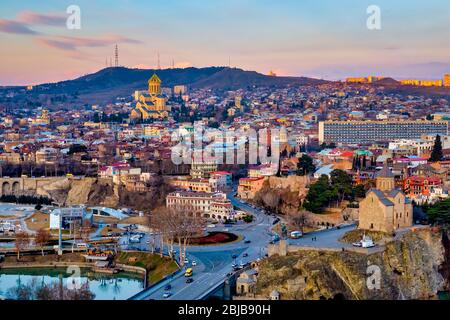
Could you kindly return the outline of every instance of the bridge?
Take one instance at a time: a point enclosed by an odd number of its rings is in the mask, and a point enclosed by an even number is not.
[[[32,192],[36,192],[40,188],[46,185],[52,184],[52,183],[69,179],[65,176],[55,177],[47,177],[33,178],[22,176],[24,177],[14,177],[16,178],[8,177],[4,177],[0,178],[0,196],[5,195],[19,195],[26,194]]]

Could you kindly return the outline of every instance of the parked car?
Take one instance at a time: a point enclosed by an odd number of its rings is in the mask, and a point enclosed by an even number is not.
[[[244,257],[248,257],[248,253],[244,253],[243,256]]]
[[[192,266],[196,266],[197,264],[195,260],[193,261],[192,262]]]
[[[251,243],[251,240],[245,240],[244,243],[247,244]]]
[[[172,296],[172,293],[171,292],[167,292],[163,294],[163,298],[166,299]]]
[[[191,283],[194,281],[193,278],[188,278],[187,280],[186,278],[186,283],[190,284]]]
[[[171,290],[172,286],[169,284],[165,286],[164,289],[166,291],[167,291]]]
[[[290,233],[290,237],[293,239],[298,239],[302,237],[303,235],[304,234],[300,231],[293,231]]]

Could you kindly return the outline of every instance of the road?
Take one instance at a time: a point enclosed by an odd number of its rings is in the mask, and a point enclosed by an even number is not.
[[[233,192],[227,195],[234,205],[240,209],[254,215],[255,219],[252,223],[248,224],[244,223],[237,224],[226,228],[231,232],[241,236],[241,240],[233,243],[214,246],[190,246],[187,251],[187,255],[189,262],[189,266],[193,268],[193,282],[190,284],[186,283],[183,270],[171,279],[167,280],[139,295],[138,299],[143,300],[155,300],[164,299],[163,296],[165,292],[164,287],[169,284],[171,285],[170,293],[173,294],[167,299],[174,300],[194,300],[202,298],[205,294],[213,288],[223,283],[228,274],[232,272],[232,263],[248,263],[263,258],[267,252],[267,246],[272,239],[271,229],[273,218],[264,214],[259,210],[242,203],[233,197]],[[219,231],[225,228],[223,225],[219,225],[215,228],[210,228],[209,231]],[[148,238],[146,237],[141,241],[143,247],[149,245],[144,243]],[[192,266],[194,259],[198,265]],[[244,258],[244,254],[249,255]],[[234,254],[237,258],[233,259]]]

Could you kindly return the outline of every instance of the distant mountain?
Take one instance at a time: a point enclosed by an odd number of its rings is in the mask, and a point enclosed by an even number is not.
[[[104,103],[112,101],[117,97],[122,96],[129,96],[136,90],[142,90],[147,88],[147,81],[154,72],[161,78],[164,87],[172,87],[176,85],[186,85],[192,88],[205,88],[231,90],[253,86],[258,86],[277,87],[311,85],[326,83],[326,81],[302,77],[276,77],[268,76],[252,71],[245,71],[241,69],[222,67],[171,69],[156,70],[150,69],[132,69],[121,67],[115,68],[107,68],[94,73],[76,79],[53,83],[39,85],[34,88],[32,94],[36,95],[43,94],[56,95],[63,94],[77,96],[81,101],[95,103]]]

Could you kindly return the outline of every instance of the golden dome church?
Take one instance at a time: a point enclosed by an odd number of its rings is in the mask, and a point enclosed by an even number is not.
[[[149,79],[148,84],[148,92],[141,92],[137,91],[135,94],[136,106],[131,112],[130,116],[132,120],[136,120],[159,119],[164,119],[168,118],[170,110],[170,106],[166,106],[166,99],[162,96],[161,91],[161,85],[162,81],[156,74],[152,74],[154,75]]]

